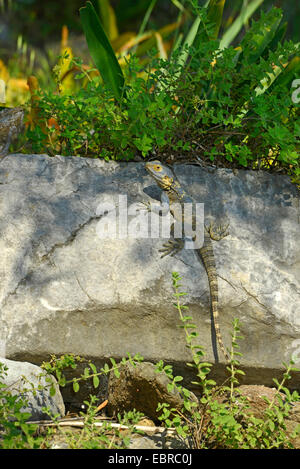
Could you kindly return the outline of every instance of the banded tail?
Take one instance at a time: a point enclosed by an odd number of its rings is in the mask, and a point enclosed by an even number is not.
[[[199,249],[198,251],[205,267],[207,273],[210,291],[212,313],[213,315],[215,330],[217,339],[219,346],[227,361],[229,362],[230,358],[225,348],[220,330],[219,322],[218,301],[218,284],[215,260],[212,243],[209,233],[205,233],[203,248]]]

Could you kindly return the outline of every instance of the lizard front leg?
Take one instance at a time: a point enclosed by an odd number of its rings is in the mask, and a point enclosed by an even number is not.
[[[219,241],[225,237],[229,235],[228,226],[229,228],[229,222],[228,224],[223,226],[221,225],[216,225],[216,223],[215,222],[211,222],[208,226],[204,226],[206,231],[209,235],[212,240]]]
[[[171,226],[171,234],[172,238],[167,241],[167,242],[163,244],[163,248],[158,251],[162,253],[161,258],[162,258],[168,255],[171,255],[172,257],[179,252],[184,248],[185,242],[184,238],[174,238],[174,222]]]
[[[161,198],[161,202],[156,201],[154,202],[152,198],[152,200],[142,201],[138,203],[137,204],[138,211],[145,211],[154,213],[160,216],[166,216],[169,212],[170,210],[168,197],[163,193],[162,192]]]

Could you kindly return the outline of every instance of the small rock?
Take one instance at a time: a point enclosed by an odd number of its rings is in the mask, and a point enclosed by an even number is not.
[[[24,125],[23,126],[24,111],[20,106],[15,108],[5,108],[0,111],[0,156],[4,156],[8,151],[9,146],[17,137],[23,129]]]
[[[142,412],[149,418],[156,422],[158,421],[158,414],[156,410],[159,403],[167,403],[172,407],[181,409],[183,405],[183,398],[175,387],[170,393],[166,387],[170,382],[169,378],[163,373],[158,373],[155,366],[147,361],[136,365],[126,364],[120,370],[120,376],[118,379],[112,372],[109,377],[108,388],[108,400],[109,402],[107,410],[109,414],[115,414],[119,412],[129,411],[135,408],[137,411]],[[197,400],[195,395],[191,393],[191,400]]]
[[[54,396],[50,396],[50,384],[45,379],[45,372],[42,368],[27,362],[20,362],[10,360],[0,357],[0,362],[8,368],[6,372],[0,375],[0,382],[5,384],[6,386],[5,390],[10,391],[12,395],[20,395],[21,398],[27,401],[27,406],[20,409],[24,412],[28,412],[32,415],[28,420],[46,420],[50,418],[42,409],[44,407],[49,407],[51,414],[59,414],[63,417],[65,414],[65,407],[56,379],[52,377],[53,382],[56,392]],[[41,391],[37,388],[41,386]]]

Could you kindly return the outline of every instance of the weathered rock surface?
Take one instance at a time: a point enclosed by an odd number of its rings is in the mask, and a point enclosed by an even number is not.
[[[127,195],[129,205],[147,199],[148,194],[159,198],[160,193],[141,163],[119,163],[71,157],[49,157],[45,155],[10,155],[0,159],[0,245],[2,261],[0,267],[0,348],[7,357],[39,363],[51,353],[59,354],[69,352],[92,358],[96,362],[111,356],[116,358],[139,352],[147,361],[156,362],[162,359],[175,365],[184,373],[183,366],[190,356],[174,305],[171,272],[176,270],[182,277],[182,290],[189,294],[184,298],[200,334],[199,342],[207,351],[206,360],[214,361],[211,336],[211,325],[207,276],[193,251],[187,250],[175,256],[161,259],[158,251],[163,241],[157,238],[142,238],[102,239],[98,236],[100,223],[106,219],[101,217],[101,208],[105,202],[121,203],[119,195]],[[241,361],[247,373],[245,382],[270,385],[274,376],[281,372],[281,364],[294,354],[300,361],[300,280],[299,199],[297,190],[286,177],[257,172],[219,169],[213,172],[195,166],[177,165],[175,171],[181,182],[196,201],[205,203],[205,213],[217,219],[227,218],[230,222],[230,236],[214,244],[219,281],[220,325],[226,347],[230,345],[233,317],[239,317],[244,338],[240,343],[243,356]],[[223,378],[223,368],[220,363],[214,368],[216,373]],[[300,386],[299,374],[294,376],[292,385]],[[130,214],[130,222],[137,222],[137,215]]]
[[[32,415],[28,420],[35,420],[50,419],[49,415],[42,411],[43,407],[48,407],[52,415],[59,414],[62,418],[65,414],[65,407],[56,379],[52,377],[54,387],[56,391],[53,397],[50,394],[50,383],[45,380],[45,371],[41,368],[30,363],[13,361],[0,357],[0,361],[7,369],[0,379],[1,383],[5,384],[4,390],[8,391],[13,395],[17,395],[23,400],[27,402],[27,406],[22,407],[21,412],[28,412]]]
[[[147,361],[134,366],[128,363],[120,368],[120,376],[117,378],[113,372],[110,373],[108,384],[108,412],[115,415],[119,412],[129,411],[134,408],[138,411],[142,412],[149,418],[157,422],[160,414],[157,410],[159,403],[168,403],[171,408],[175,408],[181,410],[183,406],[183,398],[175,387],[172,391],[168,391],[167,387],[171,380],[163,373],[158,373],[155,366]],[[190,399],[197,402],[196,396],[191,393]]]
[[[143,435],[134,434],[131,438],[129,444],[128,449],[136,449],[134,450],[142,449],[140,450],[147,449],[159,450],[168,449],[172,450],[179,449],[185,449],[189,448],[188,442],[184,441],[182,437],[181,439],[175,432],[173,435],[168,435],[166,431],[157,431],[156,435],[147,435],[147,432]]]
[[[7,154],[10,143],[16,140],[18,136],[24,127],[23,118],[24,120],[24,111],[20,106],[15,108],[7,108],[0,110],[0,156]]]

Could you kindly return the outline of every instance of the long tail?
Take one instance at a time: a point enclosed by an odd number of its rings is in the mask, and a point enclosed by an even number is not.
[[[203,247],[198,251],[206,270],[208,278],[210,290],[211,304],[212,312],[213,316],[216,335],[219,346],[223,353],[226,360],[229,362],[230,358],[225,348],[220,330],[219,322],[218,301],[218,285],[217,276],[214,253],[212,243],[209,235],[205,232],[205,237]]]

